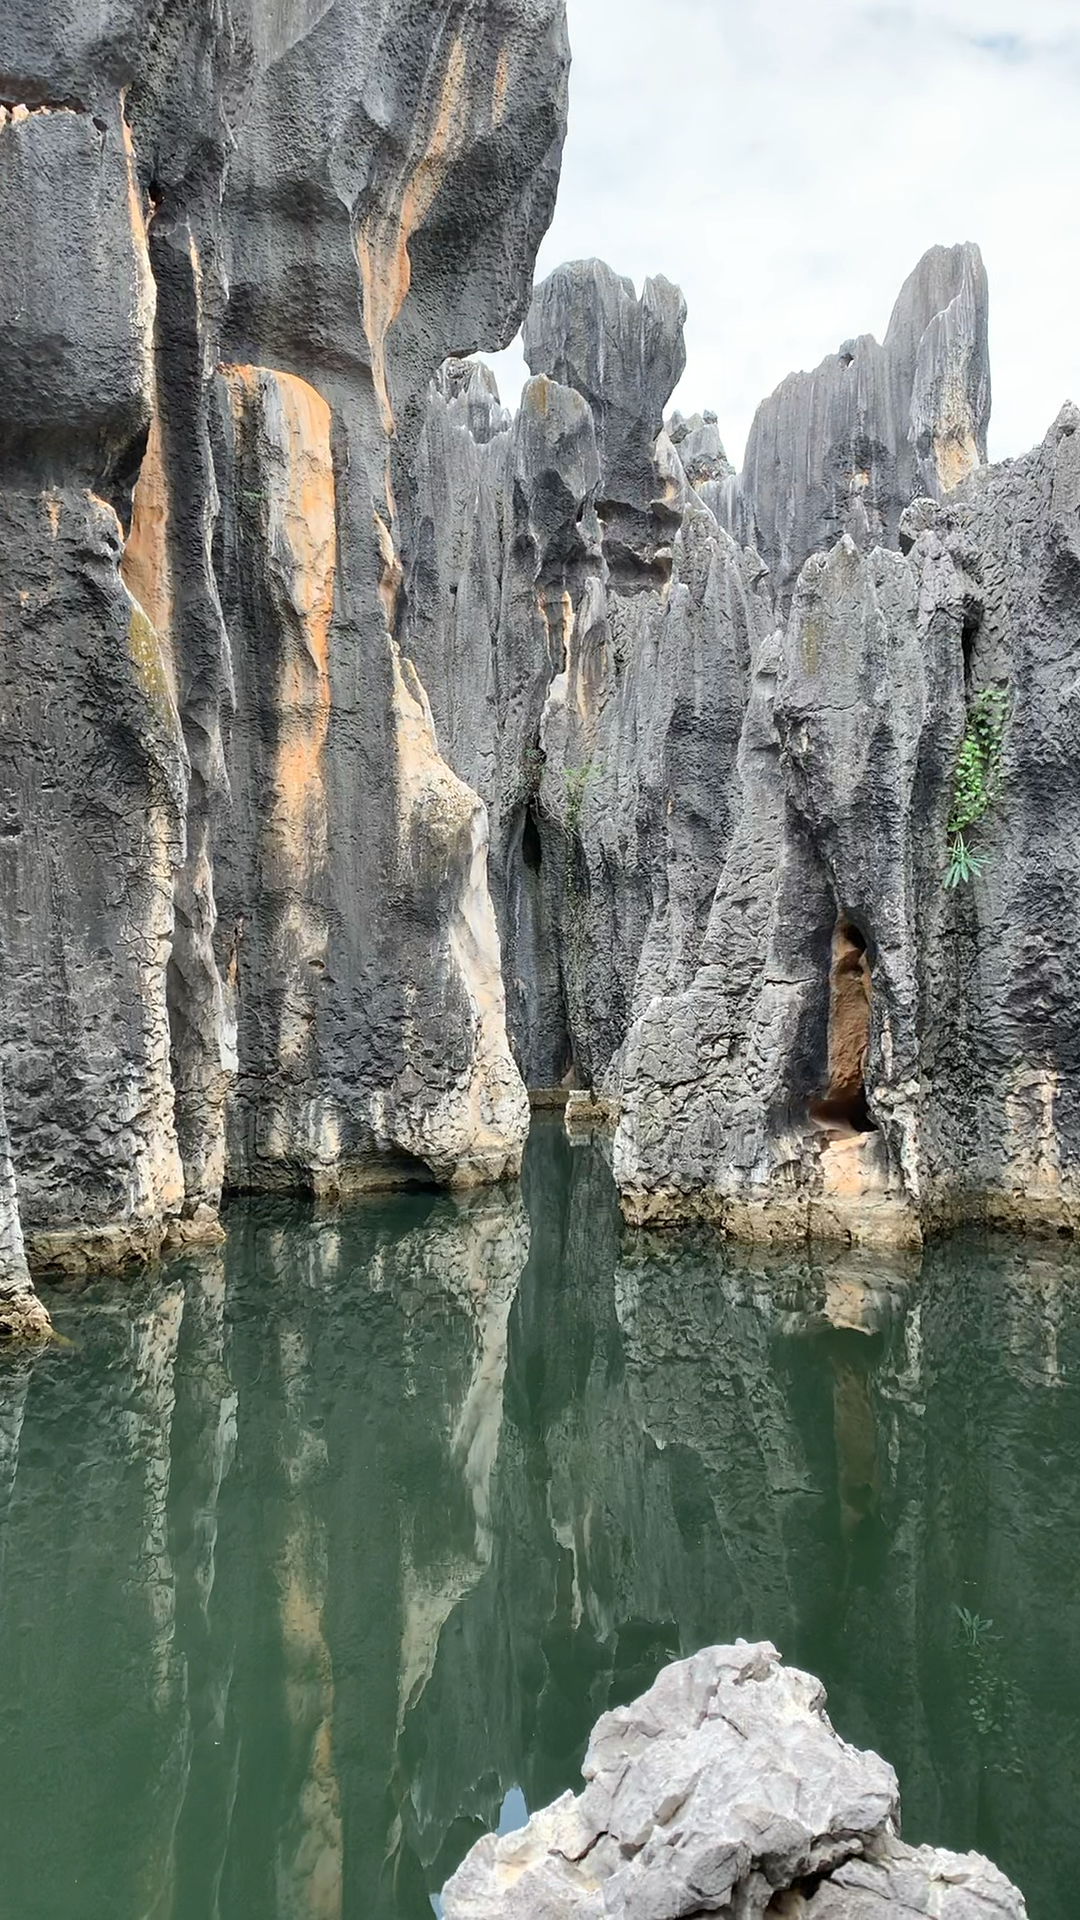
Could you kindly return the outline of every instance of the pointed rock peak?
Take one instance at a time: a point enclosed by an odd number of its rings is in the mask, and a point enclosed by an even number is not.
[[[696,487],[708,482],[727,478],[735,471],[727,456],[721,436],[716,413],[708,410],[685,417],[676,410],[666,422],[666,434],[677,452],[688,481]]]
[[[592,405],[639,409],[653,438],[661,428],[664,409],[685,367],[684,330],[687,306],[681,291],[662,276],[647,279],[639,300],[632,280],[618,275],[600,260],[564,264],[536,289],[524,329],[524,353],[533,374],[543,373],[583,393]]]
[[[601,478],[598,502],[606,558],[616,584],[627,593],[662,584],[670,571],[670,543],[681,516],[668,502],[655,455],[665,407],[685,367],[684,327],[687,309],[681,292],[662,277],[647,280],[639,300],[632,283],[595,259],[562,266],[536,289],[522,336],[529,369],[577,392],[587,401],[594,417]]]
[[[501,403],[495,371],[483,360],[451,357],[445,360],[432,379],[432,390],[445,404],[453,420],[468,429],[477,444],[485,444],[512,426],[512,414]]]
[[[970,301],[984,343],[988,318],[989,290],[987,274],[979,247],[970,241],[949,247],[938,244],[927,251],[904,283],[894,307],[884,344],[892,352],[912,351],[913,360],[923,336],[937,315],[945,311],[958,299]]]
[[[1051,442],[1056,443],[1075,434],[1080,428],[1080,410],[1075,403],[1070,400],[1064,403],[1051,427],[1048,438]]]
[[[434,378],[434,384],[444,399],[448,400],[487,397],[499,402],[500,396],[497,378],[493,369],[485,362],[476,358],[459,358],[451,357],[444,361]]]
[[[967,243],[929,249],[901,289],[882,345],[871,334],[847,341],[812,373],[790,374],[755,415],[739,486],[739,522],[772,571],[782,607],[788,604],[803,561],[815,550],[832,546],[846,529],[857,535],[857,545],[899,545],[901,517],[914,498],[945,498],[985,461],[991,397],[988,345],[988,286],[979,248]]]

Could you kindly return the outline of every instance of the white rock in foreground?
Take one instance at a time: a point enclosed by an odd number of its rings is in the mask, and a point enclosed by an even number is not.
[[[1023,1898],[987,1861],[904,1845],[898,1840],[899,1798],[895,1773],[883,1760],[841,1741],[825,1715],[825,1691],[814,1677],[783,1666],[774,1646],[739,1644],[710,1649],[668,1668],[638,1702],[603,1716],[596,1726],[584,1766],[585,1793],[564,1796],[517,1834],[480,1841],[444,1890],[444,1920],[685,1920],[715,1914],[743,1920],[907,1920],[1027,1920]]]

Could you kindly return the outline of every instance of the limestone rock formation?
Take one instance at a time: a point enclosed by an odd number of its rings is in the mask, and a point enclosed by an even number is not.
[[[709,1204],[720,1223],[750,1237],[796,1237],[808,1231],[890,1240],[918,1237],[919,945],[924,902],[939,893],[947,788],[964,721],[960,653],[936,607],[928,619],[906,561],[879,549],[864,559],[847,538],[830,553],[806,563],[785,637],[769,638],[760,652],[740,750],[741,809],[694,985],[680,1000],[658,1000],[637,1024],[626,1052],[626,1096],[616,1164],[638,1218],[671,1219],[681,1215],[680,1189],[692,1190],[691,1213]]]
[[[923,1140],[927,1208],[934,1225],[977,1216],[1004,1225],[1070,1232],[1080,1225],[1080,1135],[1071,986],[1079,956],[1073,928],[1080,880],[1076,839],[1080,727],[1074,664],[1080,632],[1080,411],[1065,406],[1043,443],[1022,459],[981,470],[959,494],[912,521],[910,559],[923,600],[963,604],[961,644],[970,705],[989,693],[1001,701],[1000,791],[971,837],[984,863],[973,884],[951,895],[938,928],[925,927],[922,1008],[925,1081]]]
[[[933,248],[903,286],[882,345],[866,335],[764,402],[736,477],[713,414],[663,416],[685,364],[682,294],[662,277],[636,288],[596,259],[563,266],[531,294],[533,260],[553,207],[565,121],[568,54],[563,0],[462,0],[458,7],[152,0],[106,0],[65,10],[10,8],[0,73],[0,234],[11,269],[0,292],[0,692],[0,1005],[10,1161],[28,1265],[70,1272],[215,1237],[225,1189],[336,1195],[415,1182],[467,1187],[518,1173],[533,1090],[578,1090],[621,1118],[615,1161],[632,1220],[706,1217],[737,1233],[903,1241],[970,1213],[1074,1228],[1080,1218],[1069,994],[1075,867],[1071,669],[1080,545],[1073,413],[1028,460],[987,471],[987,286],[976,247]],[[965,729],[995,711],[993,797],[963,889],[942,888],[954,780]],[[522,322],[532,378],[512,419],[473,352],[505,345]]]
[[[816,1235],[907,1245],[938,1219],[1012,1209],[993,1195],[1033,1191],[1030,1215],[1070,1224],[1069,1149],[1059,1141],[1040,1013],[996,1041],[997,1111],[979,1175],[960,1175],[971,1148],[949,1118],[971,1081],[958,1031],[975,994],[957,938],[985,884],[953,895],[943,884],[957,756],[984,689],[1004,699],[1012,668],[980,640],[988,597],[1018,596],[1017,633],[1032,626],[1032,573],[1075,539],[1063,477],[1053,509],[1014,465],[995,483],[996,519],[980,507],[988,407],[985,274],[976,248],[932,249],[903,286],[883,347],[868,339],[816,376],[801,376],[761,411],[742,476],[731,473],[714,415],[660,419],[682,362],[683,302],[663,281],[635,290],[595,260],[562,269],[537,290],[524,333],[534,377],[512,422],[486,369],[449,366],[430,391],[409,534],[417,559],[403,642],[430,693],[437,733],[453,766],[487,802],[511,1041],[528,1085],[582,1088],[622,1114],[615,1159],[628,1217],[640,1223],[706,1217],[731,1233],[774,1240]],[[991,554],[1023,486],[1027,535],[999,558]],[[998,811],[1006,818],[1019,692],[1011,694]],[[1035,855],[1030,833],[1011,857],[1028,874]],[[1044,1144],[1023,1156],[1023,1126]]]
[[[223,1185],[328,1191],[419,1178],[466,1184],[517,1170],[529,1114],[507,1041],[497,930],[487,889],[484,809],[444,762],[423,687],[396,649],[400,591],[412,565],[402,537],[426,386],[447,355],[505,344],[527,307],[534,256],[553,207],[565,113],[568,56],[562,0],[483,0],[397,12],[374,0],[325,7],[106,0],[97,8],[6,10],[0,82],[0,231],[11,270],[0,293],[0,394],[4,735],[0,748],[0,979],[11,1152],[31,1262],[68,1268],[153,1253],[165,1239],[212,1235]]]
[[[668,564],[670,540],[681,515],[659,488],[654,448],[663,423],[663,409],[686,367],[683,332],[687,308],[679,290],[662,278],[647,280],[639,301],[631,282],[617,277],[602,261],[589,261],[561,267],[537,289],[526,319],[523,340],[526,359],[534,375],[543,375],[579,393],[588,404],[595,426],[600,475],[596,506],[608,568],[614,583],[631,588]]]
[[[792,373],[759,409],[752,426],[734,508],[735,531],[758,550],[769,567],[780,605],[786,610],[802,565],[813,552],[830,546],[847,530],[869,544],[896,545],[901,514],[915,496],[943,497],[985,460],[990,404],[987,277],[978,248],[969,244],[927,252],[902,289],[882,345],[868,334],[846,343],[812,373]]]
[[[648,282],[641,296],[595,260],[562,269],[538,290],[526,326],[526,348],[536,371],[512,425],[481,375],[454,371],[432,389],[420,454],[411,543],[419,558],[407,609],[405,645],[430,693],[438,736],[455,770],[482,794],[491,817],[493,890],[502,938],[510,1031],[517,1060],[530,1087],[602,1086],[635,1018],[660,993],[690,984],[731,827],[732,779],[752,648],[772,620],[761,563],[739,549],[689,479],[661,421],[684,361],[682,297],[664,281]],[[700,487],[723,485],[726,465],[715,422],[673,422]]]
[[[705,1215],[736,1232],[773,1239],[819,1233],[879,1242],[916,1240],[923,1229],[971,1218],[1070,1232],[1079,1221],[1074,1066],[1066,1009],[1074,960],[1068,900],[1075,898],[1075,722],[1062,665],[1074,655],[1080,615],[1077,411],[1066,407],[1044,444],[1024,460],[978,471],[949,498],[909,506],[898,529],[905,553],[861,552],[849,537],[804,565],[786,627],[761,649],[740,748],[739,817],[693,987],[648,1008],[628,1039],[616,1167],[631,1218],[663,1221]],[[978,867],[968,884],[946,887],[946,845],[960,745],[980,712],[994,716],[983,781],[989,808],[970,830]]]
[[[569,1793],[514,1835],[481,1840],[444,1890],[444,1920],[571,1920],[571,1916],[625,1916],[625,1920],[679,1920],[680,1915],[827,1916],[829,1920],[871,1920],[900,1912],[940,1914],[944,1920],[1025,1920],[1024,1898],[984,1859],[906,1847],[898,1839],[899,1798],[895,1774],[877,1755],[858,1752],[836,1736],[825,1713],[825,1692],[811,1676],[781,1666],[774,1646],[715,1647],[668,1668],[639,1701],[603,1716],[595,1728],[583,1769],[587,1789],[577,1800]]]

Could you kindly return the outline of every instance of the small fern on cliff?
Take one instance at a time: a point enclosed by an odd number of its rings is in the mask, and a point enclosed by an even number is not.
[[[572,835],[578,836],[586,794],[590,784],[601,770],[595,762],[590,761],[578,767],[567,768],[564,775],[566,794],[566,831]]]
[[[949,846],[944,885],[952,890],[973,879],[985,864],[985,857],[972,852],[966,836],[985,817],[999,791],[1004,734],[1008,711],[1008,693],[1002,688],[985,688],[977,695],[971,709],[954,776],[953,798],[948,826]]]

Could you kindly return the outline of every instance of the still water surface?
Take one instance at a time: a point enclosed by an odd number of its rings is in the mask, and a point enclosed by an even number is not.
[[[1027,1891],[1032,1920],[1071,1920],[1080,1842],[1080,1262],[1069,1250],[1001,1240],[957,1240],[906,1266],[846,1256],[786,1260],[721,1251],[709,1238],[623,1235],[604,1157],[543,1124],[533,1134],[524,1187],[467,1201],[413,1195],[328,1219],[279,1203],[237,1206],[226,1247],[127,1286],[104,1285],[50,1302],[69,1347],[0,1367],[0,1920],[430,1920],[434,1895],[474,1837],[575,1785],[589,1727],[604,1707],[634,1696],[669,1658],[736,1635],[765,1637],[825,1679],[838,1729],[889,1756],[901,1775],[908,1838],[987,1850]]]

